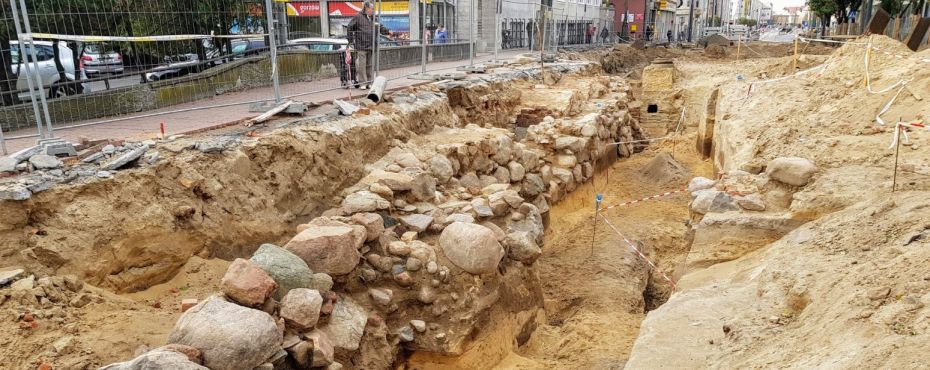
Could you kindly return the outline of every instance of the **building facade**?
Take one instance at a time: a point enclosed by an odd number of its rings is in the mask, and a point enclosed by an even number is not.
[[[675,25],[677,33],[681,40],[687,41],[688,37],[688,30],[689,18],[691,21],[691,41],[695,41],[705,36],[711,30],[725,29],[731,20],[731,2],[727,0],[683,0],[684,4],[676,10],[676,21]],[[693,14],[689,14],[690,7],[693,3],[694,9]]]

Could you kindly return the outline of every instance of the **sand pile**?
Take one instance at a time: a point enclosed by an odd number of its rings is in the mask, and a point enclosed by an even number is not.
[[[894,368],[927,361],[924,345],[928,321],[926,279],[930,272],[924,263],[928,220],[928,132],[911,132],[911,144],[901,147],[897,187],[911,192],[891,194],[895,155],[890,147],[892,128],[876,124],[875,117],[899,90],[880,91],[902,79],[911,80],[884,115],[887,121],[923,119],[930,109],[921,100],[930,93],[930,76],[920,58],[925,54],[908,52],[895,41],[875,35],[872,46],[904,57],[898,58],[873,51],[871,61],[872,93],[863,86],[865,45],[848,44],[831,55],[822,71],[769,83],[754,83],[749,95],[749,79],[728,79],[720,88],[720,102],[716,112],[714,160],[717,172],[724,174],[723,189],[759,188],[766,212],[720,210],[706,214],[697,226],[695,240],[700,239],[702,225],[731,236],[750,231],[773,230],[770,226],[795,222],[807,222],[765,247],[740,251],[704,242],[702,251],[712,258],[724,253],[734,260],[687,273],[678,285],[682,288],[667,303],[647,316],[627,366],[633,368],[680,367],[734,368],[782,367],[801,368]],[[772,168],[775,158],[812,162],[817,169],[804,184],[791,184],[790,178],[777,179]],[[769,62],[787,64],[792,60],[784,57]]]

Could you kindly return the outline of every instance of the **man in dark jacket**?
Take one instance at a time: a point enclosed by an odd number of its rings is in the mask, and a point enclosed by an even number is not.
[[[375,24],[372,20],[372,5],[370,1],[363,2],[363,8],[350,22],[348,26],[348,40],[351,48],[357,51],[355,58],[356,69],[358,73],[356,81],[364,85],[368,89],[374,77],[373,68],[372,51],[377,49],[377,36],[373,31],[377,25],[380,34],[389,34],[389,32],[384,26]]]

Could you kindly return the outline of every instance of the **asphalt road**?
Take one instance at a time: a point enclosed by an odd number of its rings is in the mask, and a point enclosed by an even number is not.
[[[121,77],[115,76],[107,81],[97,81],[91,82],[90,85],[92,91],[102,91],[107,89],[107,82],[109,83],[109,89],[134,85],[140,83],[140,76],[136,74],[137,75],[123,76]],[[94,79],[106,77],[106,75],[94,75],[89,77]]]

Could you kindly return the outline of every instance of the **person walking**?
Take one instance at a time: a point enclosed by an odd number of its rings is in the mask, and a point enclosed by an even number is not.
[[[602,39],[602,44],[606,44],[609,36],[609,32],[607,29],[607,27],[603,27],[600,34],[600,38]]]
[[[673,42],[672,37],[672,36],[673,33],[671,29],[668,29],[666,33],[668,43],[670,44]]]
[[[375,24],[372,19],[372,5],[370,1],[364,1],[362,10],[354,17],[350,21],[348,27],[348,38],[350,45],[350,49],[354,49],[356,53],[354,60],[357,72],[355,88],[359,88],[363,84],[365,89],[369,89],[374,76],[372,58],[372,52],[377,50],[377,35],[373,34],[376,26],[380,34],[389,34],[389,31],[382,25]]]

